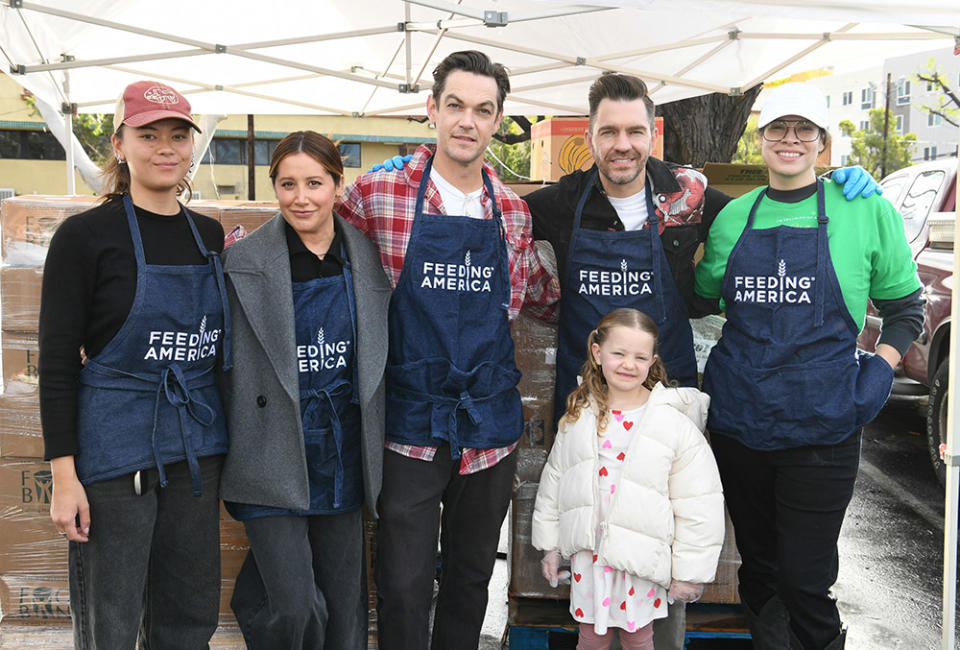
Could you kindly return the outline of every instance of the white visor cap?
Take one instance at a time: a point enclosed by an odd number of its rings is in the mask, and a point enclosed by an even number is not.
[[[772,89],[766,98],[757,123],[758,128],[763,128],[771,122],[779,118],[790,115],[795,115],[806,119],[821,128],[826,129],[828,125],[828,112],[826,96],[816,87],[805,83],[787,83]]]

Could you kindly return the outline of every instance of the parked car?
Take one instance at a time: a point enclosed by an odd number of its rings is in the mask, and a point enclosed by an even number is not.
[[[926,435],[928,454],[937,477],[942,484],[945,479],[945,466],[941,457],[941,450],[946,441],[949,342],[954,245],[953,238],[956,204],[958,158],[949,158],[915,165],[890,174],[880,182],[886,196],[903,216],[907,238],[913,251],[925,297],[925,321],[922,334],[906,353],[898,369],[891,400],[914,401],[923,408],[926,416]],[[868,310],[865,326],[858,341],[861,348],[872,351],[879,335],[880,320],[871,305]]]

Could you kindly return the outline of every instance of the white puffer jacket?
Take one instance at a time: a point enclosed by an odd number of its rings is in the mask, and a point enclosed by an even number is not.
[[[630,443],[606,522],[600,526],[601,539],[597,540],[599,448],[596,406],[583,409],[575,424],[562,424],[542,473],[533,516],[532,544],[539,550],[558,550],[566,558],[581,550],[594,550],[608,566],[668,587],[671,579],[704,584],[713,581],[724,536],[724,518],[722,488],[713,454],[703,434],[710,397],[694,388],[670,388],[658,383],[652,391]]]

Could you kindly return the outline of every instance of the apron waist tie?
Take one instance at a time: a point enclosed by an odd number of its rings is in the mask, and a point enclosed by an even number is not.
[[[436,429],[436,423],[442,418],[440,407],[453,405],[447,417],[446,433],[450,447],[451,458],[455,460],[460,458],[460,443],[457,431],[457,417],[460,410],[465,410],[472,424],[479,425],[482,421],[482,417],[474,402],[473,397],[466,391],[462,391],[458,399],[433,396],[433,407],[432,428]]]
[[[195,398],[188,385],[182,370],[178,365],[172,365],[163,369],[156,393],[153,429],[151,435],[151,443],[161,487],[166,487],[168,483],[161,458],[157,437],[161,396],[165,397],[168,403],[177,409],[181,437],[191,477],[193,496],[201,495],[202,485],[198,461],[192,443],[192,437],[187,432],[184,421],[187,414],[203,426],[210,426],[215,418],[214,410],[208,405]]]
[[[333,397],[343,393],[343,389],[351,387],[351,383],[343,378],[322,389],[309,389],[301,392],[301,399],[310,398],[326,403],[329,415],[328,417],[335,443],[337,455],[336,469],[334,480],[334,497],[333,508],[340,508],[342,498],[344,477],[343,452],[343,435],[342,422]]]

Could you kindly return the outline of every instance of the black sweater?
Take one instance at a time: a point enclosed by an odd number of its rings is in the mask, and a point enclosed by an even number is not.
[[[120,329],[129,314],[136,288],[136,262],[132,239],[121,200],[115,199],[64,220],[52,238],[44,267],[39,325],[39,369],[40,411],[46,459],[77,453],[76,420],[77,378],[82,368],[81,347],[88,358],[95,358]],[[188,224],[180,215],[161,215],[135,208],[147,263],[158,265],[199,265],[209,263],[199,252]],[[223,228],[216,220],[190,212],[206,247],[212,251],[223,252]]]

